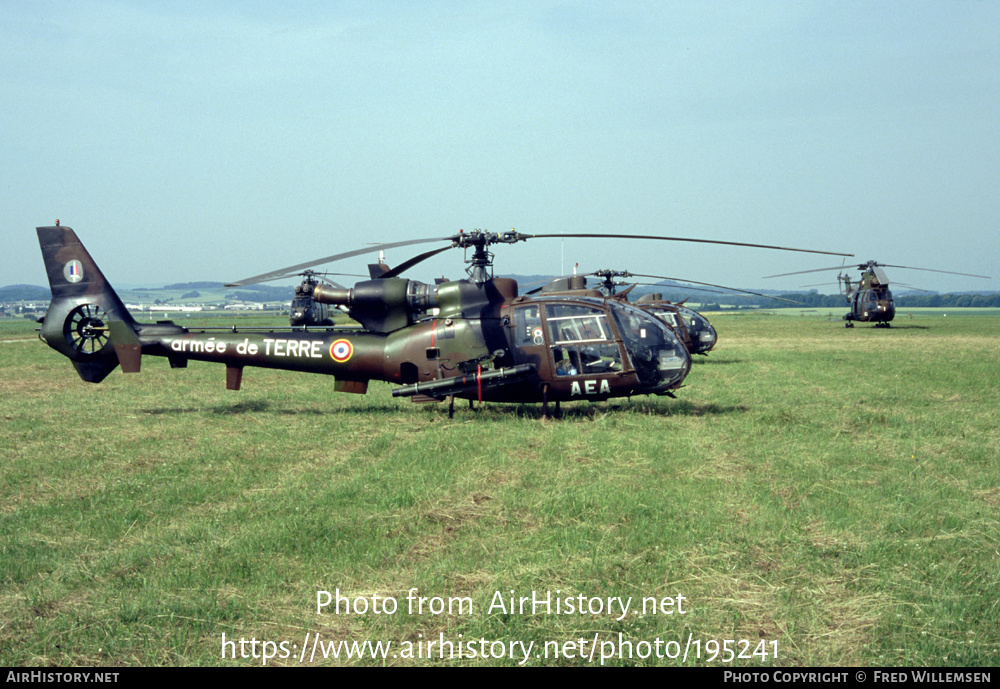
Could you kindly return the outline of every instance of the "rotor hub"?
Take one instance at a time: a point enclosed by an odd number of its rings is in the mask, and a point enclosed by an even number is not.
[[[512,230],[499,233],[476,229],[469,232],[462,230],[452,238],[453,246],[466,249],[473,248],[473,254],[471,258],[466,258],[465,261],[469,266],[466,271],[471,281],[481,284],[493,278],[492,270],[494,254],[487,249],[488,246],[499,243],[511,244],[526,240],[527,236]]]

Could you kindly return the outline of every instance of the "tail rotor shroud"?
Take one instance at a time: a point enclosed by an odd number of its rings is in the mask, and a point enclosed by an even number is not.
[[[73,347],[77,355],[84,359],[98,356],[110,343],[109,329],[107,325],[107,314],[99,305],[87,303],[74,308],[67,316],[64,323],[64,333],[68,344]]]

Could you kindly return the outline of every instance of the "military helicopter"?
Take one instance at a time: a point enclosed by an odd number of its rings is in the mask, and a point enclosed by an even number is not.
[[[681,336],[690,353],[705,356],[714,348],[718,341],[718,335],[716,330],[705,316],[681,303],[674,303],[664,299],[661,293],[645,294],[634,302],[637,306],[653,313],[673,327]]]
[[[607,399],[638,394],[672,395],[690,371],[691,357],[683,344],[663,320],[623,300],[598,296],[557,295],[519,296],[515,279],[493,277],[491,245],[544,237],[585,237],[703,242],[820,253],[833,253],[744,243],[641,235],[574,234],[542,235],[474,230],[445,237],[389,243],[332,256],[242,280],[228,286],[246,285],[369,252],[432,242],[447,244],[414,257],[372,279],[356,283],[352,289],[313,284],[311,297],[315,302],[344,307],[361,328],[186,328],[169,321],[139,324],[130,314],[72,229],[58,225],[36,228],[53,296],[40,329],[40,339],[71,360],[83,381],[99,383],[119,364],[126,373],[139,372],[142,355],[165,356],[173,368],[184,368],[191,359],[225,364],[227,389],[239,390],[246,366],[332,374],[335,391],[365,394],[371,379],[398,385],[392,394],[420,401],[450,401],[449,414],[457,397],[473,401],[541,403],[546,417],[549,402]],[[465,248],[468,278],[431,285],[397,277],[403,271],[450,248]]]
[[[854,328],[854,321],[875,323],[875,328],[889,328],[895,314],[895,306],[887,275],[882,269],[884,267],[933,272],[988,279],[990,277],[948,271],[883,264],[870,260],[857,266],[862,273],[859,280],[853,282],[847,273],[838,273],[838,280],[841,284],[850,310],[844,317],[846,328]],[[767,276],[769,278],[831,270],[845,270],[843,266]]]
[[[291,326],[334,326],[334,321],[328,312],[328,306],[317,302],[312,298],[312,294],[320,279],[317,273],[308,270],[301,274],[304,278],[301,284],[296,286],[293,299],[290,305],[289,316]]]
[[[354,277],[362,277],[362,275],[338,273],[321,273],[310,270],[272,277],[269,281],[301,276],[303,281],[294,288],[294,295],[289,307],[289,322],[292,327],[325,326],[333,326],[335,322],[332,316],[330,306],[316,301],[311,297],[316,286],[322,282],[337,288],[344,287],[326,276],[332,275],[350,275]],[[370,270],[378,271],[376,266],[369,266]]]
[[[674,331],[690,354],[706,354],[715,344],[717,340],[716,332],[707,319],[692,309],[663,300],[661,295],[656,294],[643,296],[633,304],[664,321]],[[637,284],[631,284],[621,292],[616,291],[618,287],[627,284],[614,278],[632,276],[626,271],[621,271],[601,269],[588,274],[569,276],[555,279],[538,290],[542,294],[554,294],[591,293],[624,301]],[[585,281],[588,276],[601,278],[601,284],[596,288],[588,288]]]
[[[676,332],[691,354],[706,355],[717,344],[718,336],[716,330],[702,314],[680,303],[675,303],[664,299],[661,293],[645,294],[633,303],[663,320]],[[600,278],[599,291],[605,295],[623,299],[638,283],[621,279],[624,278],[641,278],[679,282],[677,278],[644,274],[637,274],[619,270],[602,269],[588,273],[558,278],[538,289],[543,293],[587,289],[585,279],[589,277]],[[686,280],[685,288],[699,291],[716,292],[722,290],[758,296],[769,296],[748,291],[697,281]],[[775,297],[768,297],[797,304],[792,300]],[[629,285],[624,291],[618,292],[616,288]]]

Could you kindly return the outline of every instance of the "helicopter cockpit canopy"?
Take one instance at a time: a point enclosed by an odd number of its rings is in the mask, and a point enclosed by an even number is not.
[[[881,303],[884,309],[888,303],[892,302],[893,298],[890,290],[885,286],[880,287],[876,287],[866,292],[866,308],[873,311],[877,309]]]
[[[634,370],[643,388],[648,392],[666,392],[680,383],[689,371],[691,363],[688,351],[669,326],[654,315],[623,301],[591,297],[578,297],[569,301],[564,297],[538,297],[514,310],[514,343],[519,349],[547,345],[555,376],[560,379],[581,376],[603,376]]]
[[[690,370],[691,360],[688,351],[672,330],[660,319],[629,303],[610,299],[608,304],[615,318],[625,346],[631,358],[641,383],[665,390],[682,380]]]
[[[706,318],[699,313],[686,307],[678,306],[678,310],[684,319],[691,337],[699,342],[702,349],[710,349],[717,342],[717,334],[714,328]]]
[[[677,316],[672,310],[659,308],[654,304],[646,308],[675,328],[678,327],[677,320],[678,316],[683,319],[684,324],[693,342],[697,343],[694,348],[699,352],[710,350],[715,344],[717,340],[717,333],[709,321],[699,313],[689,308],[677,304],[671,305],[671,309],[676,309]]]

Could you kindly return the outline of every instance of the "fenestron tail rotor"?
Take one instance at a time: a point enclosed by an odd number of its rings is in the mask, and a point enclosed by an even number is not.
[[[108,316],[101,307],[95,304],[84,304],[73,309],[67,317],[64,323],[64,331],[67,341],[74,349],[77,354],[84,357],[98,354],[108,345],[110,338],[109,329],[107,323]]]

